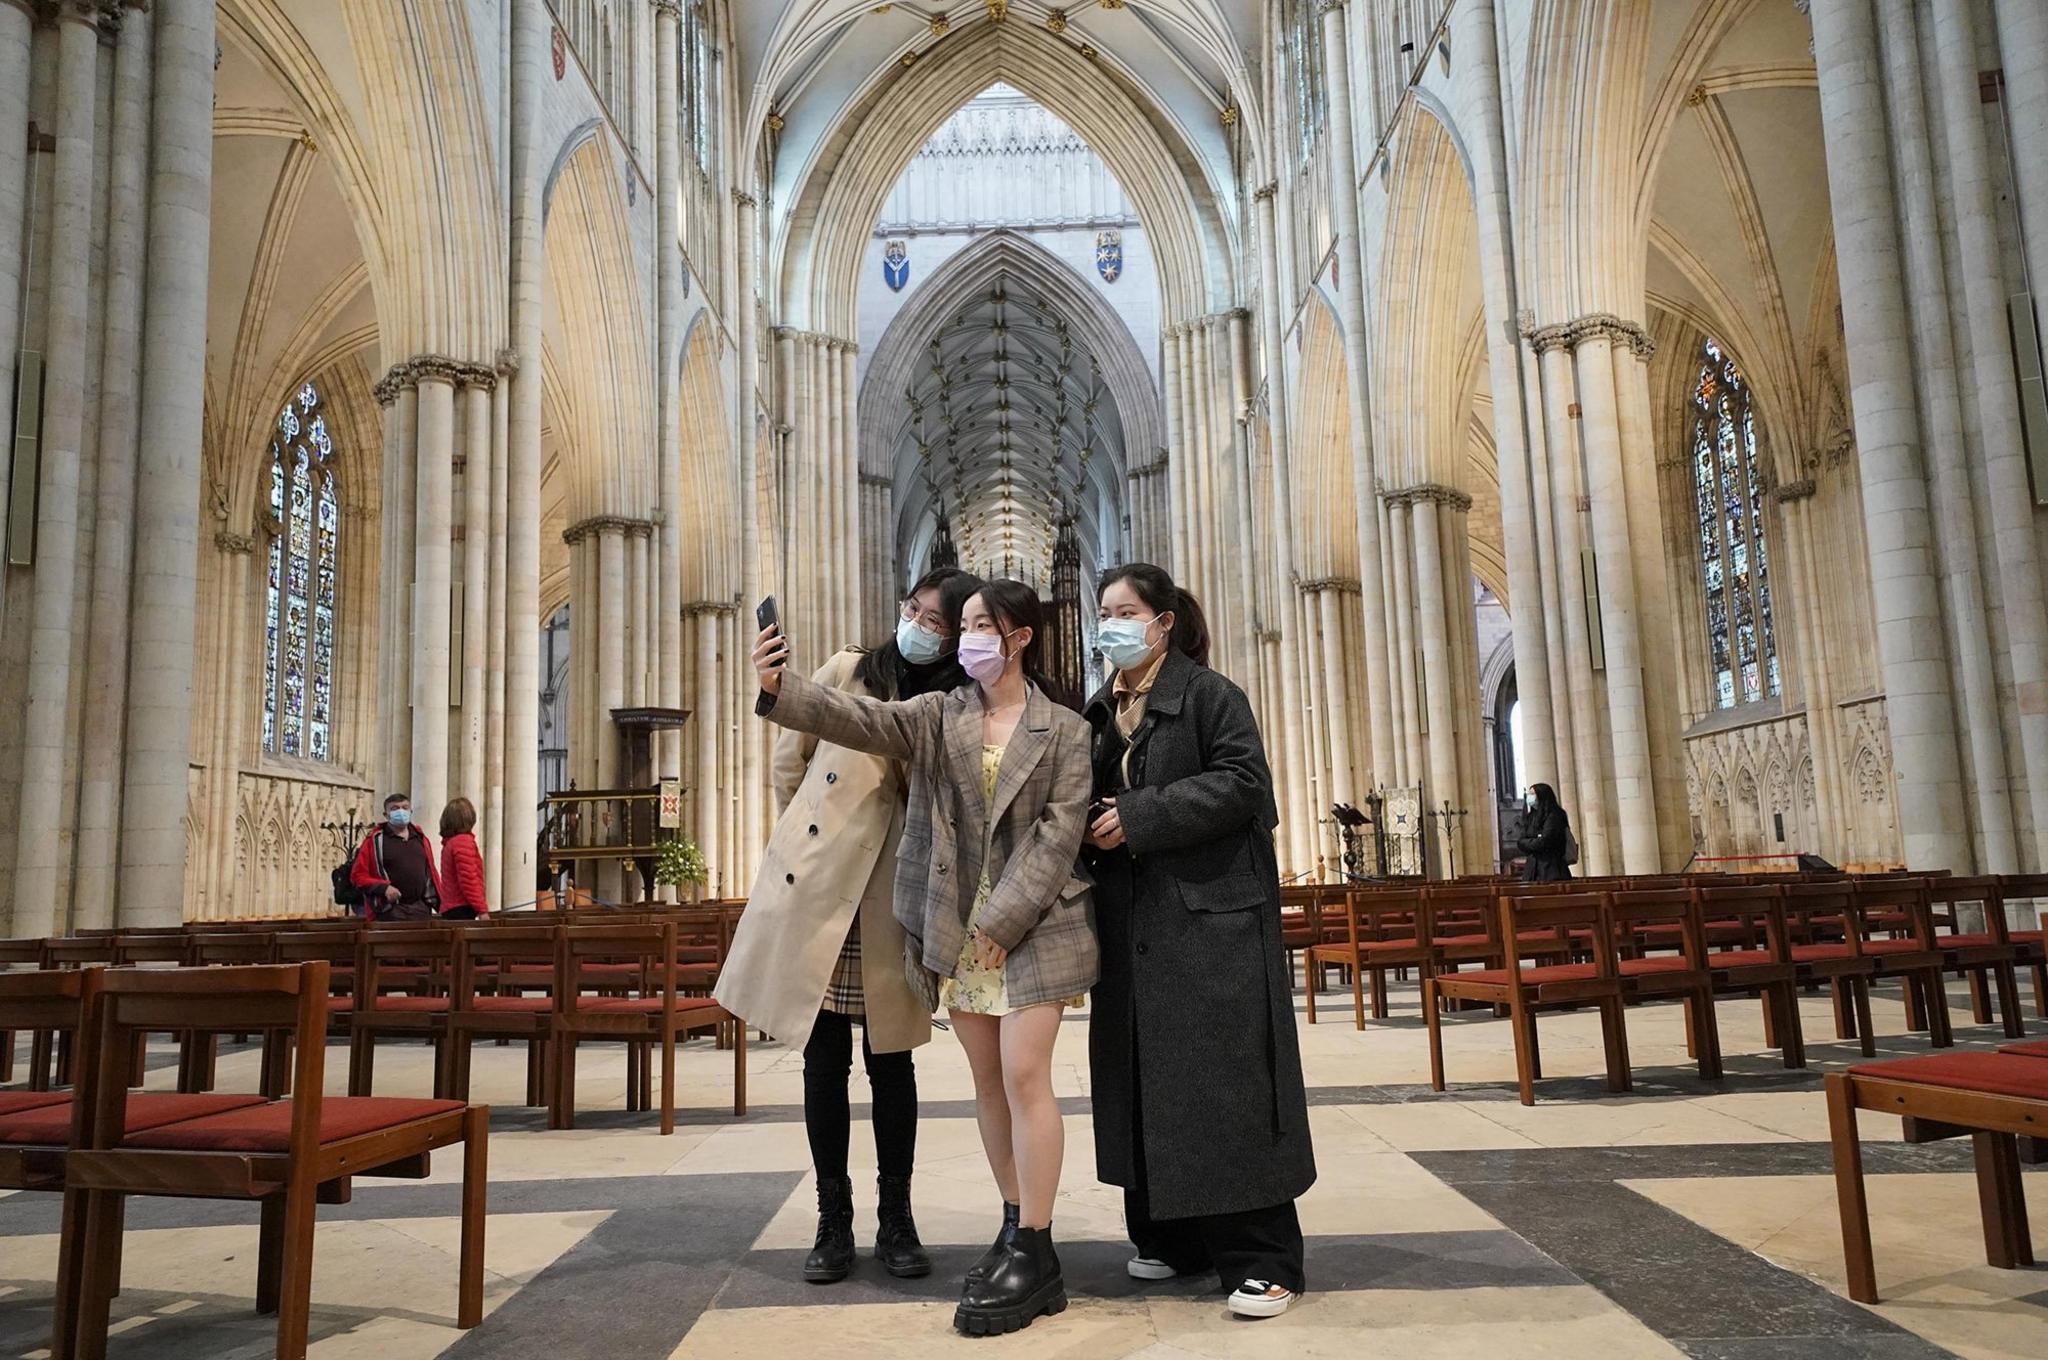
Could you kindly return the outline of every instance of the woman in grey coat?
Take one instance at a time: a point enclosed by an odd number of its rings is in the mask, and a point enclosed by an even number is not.
[[[1271,775],[1253,714],[1242,690],[1207,666],[1208,636],[1198,604],[1155,565],[1131,564],[1106,572],[1100,588],[1099,646],[1118,672],[1088,703],[1099,810],[1086,842],[1095,882],[1103,963],[1090,1017],[1091,1083],[1099,1178],[1124,1188],[1128,1230],[1138,1251],[1127,1271],[1140,1280],[1215,1270],[1239,1316],[1268,1317],[1284,1311],[1304,1288],[1303,1243],[1294,1201],[1315,1179],[1287,958],[1281,942],[1279,880],[1271,833],[1278,820]]]
[[[1076,713],[1053,703],[1038,665],[1045,611],[1034,589],[1017,581],[991,581],[969,598],[963,611],[957,659],[976,684],[893,703],[829,689],[785,672],[786,646],[776,628],[762,631],[753,656],[770,720],[842,746],[904,762],[909,768],[909,796],[895,882],[895,913],[906,934],[906,964],[928,1003],[946,1006],[974,1074],[978,1125],[988,1160],[1005,1202],[1005,1226],[988,1253],[968,1272],[954,1323],[968,1335],[1012,1332],[1066,1306],[1063,1278],[1049,1231],[1065,1141],[1052,1084],[1051,1057],[1064,1005],[1079,1004],[1096,979],[1099,962],[1086,881],[1075,876],[1090,796],[1089,730]],[[770,859],[762,870],[802,890],[794,870]]]

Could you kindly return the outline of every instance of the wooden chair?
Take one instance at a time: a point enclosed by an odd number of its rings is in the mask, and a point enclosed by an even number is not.
[[[488,1109],[447,1100],[324,1098],[327,965],[316,961],[304,965],[109,972],[86,1022],[94,1061],[81,1064],[82,1127],[78,1147],[65,1158],[66,1190],[83,1194],[77,1210],[82,1232],[75,1281],[60,1282],[60,1305],[75,1297],[75,1353],[83,1360],[103,1360],[110,1303],[119,1286],[122,1210],[128,1195],[255,1200],[262,1206],[256,1289],[258,1309],[278,1313],[276,1355],[283,1360],[303,1360],[307,1346],[316,1201],[346,1202],[354,1175],[424,1178],[433,1149],[460,1143],[464,1146],[457,1325],[468,1329],[481,1321]],[[135,1131],[126,1117],[132,1032],[168,1024],[207,1028],[290,1029],[295,1037],[294,1096]]]
[[[1973,1143],[1987,1260],[1993,1267],[2012,1268],[2034,1264],[2015,1139],[2048,1135],[2048,1061],[2020,1054],[1963,1052],[1860,1065],[1825,1077],[1833,1160],[1850,1298],[1865,1304],[1878,1303],[1857,1123],[1859,1109],[1899,1115],[1908,1122],[1907,1141],[1922,1142],[1969,1134]]]
[[[1926,878],[1888,878],[1881,880],[1858,880],[1852,885],[1853,927],[1862,935],[1862,952],[1875,961],[1875,978],[1900,980],[1904,994],[1908,1028],[1927,1032],[1934,1047],[1951,1047],[1953,1040],[1944,982],[1944,957],[1935,940]]]
[[[41,969],[43,961],[44,940],[38,937],[0,938],[0,974],[13,971]],[[13,1030],[0,1028],[0,1085],[11,1084],[15,1079],[17,1035]]]
[[[2017,947],[2016,965],[2031,973],[2036,1016],[2048,1019],[2048,941],[2040,924],[2040,911],[2044,903],[2048,903],[2048,874],[2002,876],[1999,882],[2003,902],[2030,901],[2037,914],[2034,928],[2007,929],[2008,940]]]
[[[709,997],[680,997],[677,988],[676,928],[673,922],[636,925],[568,926],[560,931],[557,976],[575,979],[593,961],[638,962],[647,980],[639,996],[586,995],[584,986],[559,987],[553,1017],[557,1047],[551,1128],[573,1128],[575,1111],[575,1066],[578,1043],[588,1038],[624,1041],[628,1050],[627,1110],[644,1110],[649,1103],[651,1046],[661,1045],[661,1133],[673,1133],[675,1050],[678,1039],[696,1031],[734,1026],[734,1114],[745,1114],[745,1031],[731,1014]]]
[[[1723,1076],[1719,1034],[1713,1007],[1713,976],[1707,962],[1704,926],[1691,891],[1681,887],[1630,889],[1605,894],[1605,934],[1615,951],[1615,973],[1622,983],[1621,996],[1626,1003],[1679,997],[1685,1008],[1688,1050],[1696,1059],[1702,1079],[1717,1080]],[[1630,957],[1621,956],[1622,941],[1639,942],[1648,932],[1654,939],[1671,941],[1670,930],[1675,929],[1678,954],[1652,954],[1637,946]]]
[[[1850,886],[1845,880],[1790,883],[1782,887],[1781,896],[1799,982],[1803,985],[1828,984],[1832,998],[1836,1039],[1858,1038],[1863,1056],[1875,1056],[1869,1001],[1869,983],[1876,973],[1875,961],[1863,954]]]
[[[446,978],[452,966],[453,936],[449,928],[437,924],[415,925],[371,926],[357,939],[354,987],[350,1017],[351,1044],[349,1094],[361,1098],[373,1095],[376,1046],[379,1036],[396,1035],[428,1040],[435,1052],[433,1090],[438,1095],[445,1090],[447,1017],[451,1000],[444,990],[417,991],[422,979]],[[398,975],[406,992],[388,992],[384,986],[387,971]]]
[[[1993,995],[2006,1036],[2016,1038],[2025,1034],[2024,1015],[2019,1002],[2016,972],[2022,949],[2011,939],[2000,881],[1995,876],[1971,877],[1944,876],[1928,880],[1928,895],[1934,928],[1933,943],[1942,953],[1944,972],[1964,977],[1969,987],[1973,1023],[1991,1024]],[[1981,928],[1963,929],[1962,907],[1975,904],[1982,916]]]
[[[527,1106],[549,1105],[550,1080],[557,1046],[553,1018],[555,992],[556,967],[559,953],[559,927],[551,922],[543,924],[479,924],[455,930],[454,980],[447,1020],[447,1092],[453,1099],[468,1099],[474,1041],[479,1037],[527,1042]],[[549,983],[533,995],[521,986],[498,991],[494,980],[517,968],[522,974],[544,967]]]
[[[1445,1090],[1440,1001],[1467,1000],[1506,1010],[1514,1046],[1519,1096],[1524,1105],[1534,1104],[1534,1083],[1542,1074],[1535,1016],[1541,1011],[1595,1006],[1600,1010],[1609,1090],[1619,1092],[1631,1089],[1622,1001],[1623,989],[1611,940],[1604,927],[1605,896],[1597,892],[1532,896],[1502,895],[1497,910],[1497,939],[1515,941],[1523,930],[1581,932],[1591,945],[1591,961],[1524,967],[1518,950],[1506,946],[1503,965],[1484,969],[1427,976],[1422,980],[1423,1008],[1430,1041],[1432,1087]]]
[[[1786,1068],[1804,1068],[1806,1061],[1797,989],[1798,967],[1794,962],[1780,894],[1775,886],[1754,885],[1714,886],[1692,888],[1708,946],[1705,958],[1715,996],[1754,995],[1762,1002],[1766,1043],[1779,1049]],[[1714,947],[1718,938],[1726,947]]]
[[[1412,967],[1426,977],[1433,958],[1431,916],[1420,892],[1410,889],[1389,892],[1346,892],[1343,904],[1346,937],[1340,943],[1317,943],[1308,948],[1307,1022],[1317,1023],[1316,1000],[1324,967],[1333,963],[1347,970],[1351,981],[1355,1029],[1365,1028],[1364,978],[1370,975],[1373,1018],[1388,1018],[1386,977],[1389,970]]]

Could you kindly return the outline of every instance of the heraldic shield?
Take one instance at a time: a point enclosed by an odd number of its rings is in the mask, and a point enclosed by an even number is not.
[[[885,282],[892,291],[899,292],[905,287],[910,276],[910,264],[907,254],[907,242],[900,240],[888,240],[885,246],[882,268]]]
[[[1106,283],[1114,283],[1121,274],[1123,266],[1123,250],[1120,230],[1102,230],[1096,235],[1096,266],[1100,275]]]

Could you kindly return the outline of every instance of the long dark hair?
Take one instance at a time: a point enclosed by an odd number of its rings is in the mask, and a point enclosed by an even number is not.
[[[898,649],[893,628],[885,640],[864,652],[856,666],[855,676],[871,695],[885,700],[900,697],[902,683],[911,666]],[[904,598],[911,598],[936,587],[940,595],[940,610],[957,640],[965,602],[982,587],[981,579],[957,568],[941,567],[928,571],[913,584]],[[924,686],[928,690],[951,690],[967,681],[957,661],[957,653],[948,653],[936,663]]]
[[[1171,613],[1175,618],[1169,645],[1202,667],[1210,665],[1210,636],[1204,612],[1194,596],[1176,585],[1164,569],[1149,563],[1126,563],[1109,569],[1098,580],[1097,596],[1117,582],[1126,583],[1145,605],[1158,614]]]
[[[982,582],[977,592],[1000,624],[1005,635],[1020,629],[1030,629],[1031,638],[1021,654],[1021,667],[1026,680],[1060,704],[1074,707],[1074,696],[1048,678],[1042,666],[1048,612],[1034,587],[1015,579],[993,579]]]
[[[1546,783],[1536,783],[1531,786],[1536,803],[1536,811],[1540,812],[1555,809],[1561,810],[1561,805],[1552,786]]]

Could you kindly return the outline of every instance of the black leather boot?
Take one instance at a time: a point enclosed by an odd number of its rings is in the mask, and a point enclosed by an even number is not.
[[[1004,1205],[1003,1224],[994,1242],[968,1270],[965,1277],[969,1282],[984,1279],[992,1267],[1001,1257],[1003,1248],[1011,1239],[1019,1226],[1020,1214],[1020,1205],[1006,1201]]]
[[[835,1178],[821,1178],[818,1185],[819,1224],[815,1243],[803,1266],[803,1276],[806,1281],[817,1283],[837,1282],[847,1277],[854,1263],[856,1248],[852,1228],[853,1209],[851,1178],[843,1176]]]
[[[901,1278],[914,1278],[928,1276],[933,1268],[930,1257],[920,1240],[912,1214],[909,1176],[879,1175],[878,1180],[879,1203],[875,1255],[890,1275]]]
[[[1001,1335],[1027,1328],[1038,1316],[1058,1314],[1068,1306],[1062,1275],[1049,1227],[1041,1229],[1017,1227],[1010,1241],[1000,1247],[1000,1255],[983,1279],[967,1279],[955,1318],[956,1329],[969,1336]]]

